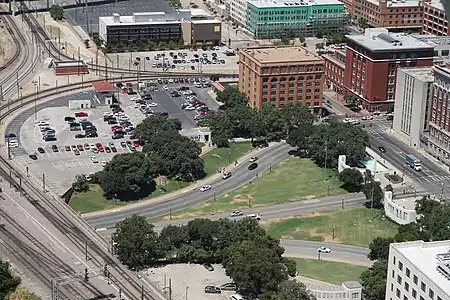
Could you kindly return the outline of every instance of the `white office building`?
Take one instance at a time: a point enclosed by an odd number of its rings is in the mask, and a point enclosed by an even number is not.
[[[240,26],[245,28],[246,26],[247,14],[247,0],[230,0],[230,4],[229,15],[233,22]]]
[[[400,243],[394,243],[390,245],[386,292],[386,300],[450,300],[450,240],[446,241],[430,242],[419,241]]]
[[[420,147],[420,137],[423,132],[428,127],[429,107],[432,97],[432,86],[434,78],[433,76],[432,67],[413,67],[411,68],[399,68],[397,72],[395,98],[394,116],[393,125],[393,130],[405,140],[413,147]]]

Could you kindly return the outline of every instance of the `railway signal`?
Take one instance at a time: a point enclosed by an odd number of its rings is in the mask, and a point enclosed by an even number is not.
[[[85,281],[89,281],[88,273],[88,269],[86,268],[85,267],[84,279]]]

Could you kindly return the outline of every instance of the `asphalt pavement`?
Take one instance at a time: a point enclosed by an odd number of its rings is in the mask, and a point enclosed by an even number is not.
[[[233,169],[231,177],[225,180],[218,178],[209,183],[213,187],[205,192],[201,192],[197,189],[188,190],[182,195],[176,195],[161,202],[156,202],[143,206],[131,206],[116,210],[101,212],[95,215],[85,216],[84,219],[97,229],[114,227],[116,223],[121,221],[132,214],[138,214],[151,219],[169,214],[169,211],[175,212],[213,199],[214,195],[218,197],[234,190],[238,187],[250,181],[256,177],[258,173],[262,173],[269,168],[288,156],[288,152],[293,148],[287,144],[282,142],[274,146],[263,150],[259,153],[258,168],[252,171],[248,170],[249,163],[245,161],[238,162],[238,165]]]

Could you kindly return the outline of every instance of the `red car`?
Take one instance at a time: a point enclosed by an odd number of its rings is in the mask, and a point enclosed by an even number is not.
[[[113,126],[112,125],[111,130],[114,132],[118,130],[122,130],[124,129],[120,126]]]
[[[84,151],[84,149],[83,145],[79,144],[78,143],[77,148],[79,151]]]
[[[193,104],[198,103],[201,101],[199,99],[195,98],[189,101]]]
[[[128,87],[133,87],[133,83],[129,82],[126,84]]]
[[[132,143],[134,147],[139,147],[140,145],[137,141],[133,141],[133,143]]]
[[[208,114],[208,112],[204,111],[200,111],[199,114],[205,116],[209,115]]]
[[[85,112],[76,112],[75,115],[75,117],[86,117],[89,115]]]
[[[98,149],[99,152],[105,152],[105,151],[103,147],[104,146],[99,146]]]

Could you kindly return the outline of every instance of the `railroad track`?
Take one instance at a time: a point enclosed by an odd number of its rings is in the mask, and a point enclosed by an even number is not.
[[[18,39],[16,35],[16,34],[11,27],[11,23],[14,23],[10,20],[13,18],[9,15],[5,15],[1,17],[2,22],[5,26],[9,34],[12,38],[16,48],[16,50],[10,60],[7,62],[1,67],[0,66],[0,71],[2,71],[6,69],[12,65],[20,56],[23,50],[22,47],[20,47]],[[6,80],[2,80],[1,82],[0,80],[0,84],[4,84],[2,83]]]

